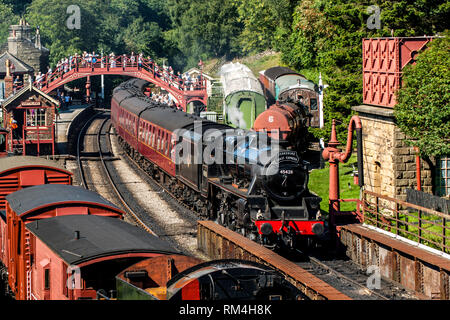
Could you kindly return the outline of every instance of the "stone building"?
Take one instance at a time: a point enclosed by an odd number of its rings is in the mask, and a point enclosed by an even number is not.
[[[394,198],[406,200],[406,189],[418,189],[419,183],[423,192],[440,196],[450,197],[450,155],[436,159],[417,157],[415,149],[406,143],[406,137],[397,126],[395,122],[394,109],[396,102],[396,91],[401,87],[403,68],[409,65],[414,64],[418,55],[434,37],[422,36],[424,37],[394,37],[366,38],[362,40],[363,48],[362,66],[363,72],[363,105],[351,108],[359,113],[363,127],[364,182],[366,190]],[[420,183],[417,172],[420,167]]]
[[[351,108],[359,113],[358,114],[361,119],[363,128],[363,146],[364,178],[366,190],[397,199],[406,200],[406,188],[417,189],[416,166],[416,153],[413,147],[408,146],[405,141],[406,136],[401,131],[395,124],[394,113],[393,109],[386,108],[370,105],[361,105]],[[436,169],[433,162],[420,159],[421,177],[421,189],[427,193],[433,193],[433,173]]]
[[[0,45],[0,53],[6,51],[33,68],[36,75],[39,72],[46,72],[48,63],[49,54],[49,50],[41,45],[39,29],[34,32],[29,24],[23,19],[21,19],[19,25],[11,25],[9,28],[9,36],[6,43]]]
[[[49,54],[49,50],[41,45],[39,29],[34,32],[28,23],[23,19],[21,19],[19,25],[11,25],[9,28],[9,36],[6,43],[0,44],[0,101],[6,99],[5,92],[5,83],[4,79],[6,75],[5,66],[5,61],[9,60],[12,65],[11,70],[14,81],[19,76],[19,81],[22,85],[29,81],[29,76],[34,76],[40,72],[46,73],[47,69]]]

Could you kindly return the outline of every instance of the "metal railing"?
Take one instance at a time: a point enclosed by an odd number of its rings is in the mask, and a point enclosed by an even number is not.
[[[446,253],[450,253],[449,239],[450,233],[450,215],[402,201],[402,200],[392,198],[364,190],[363,195],[362,208],[364,223],[368,224],[395,234]]]
[[[152,59],[127,56],[128,55],[110,56],[96,56],[95,60],[90,57],[85,57],[75,56],[66,63],[59,66],[51,73],[44,74],[37,77],[33,85],[40,89],[47,88],[58,81],[66,77],[67,74],[71,74],[75,72],[100,70],[105,72],[123,70],[121,71],[140,70],[144,70],[150,73],[153,78],[158,78],[173,87],[181,91],[193,91],[206,89],[206,80],[203,76],[199,79],[195,78],[190,80],[186,79],[170,70],[166,67],[162,67],[156,64]]]

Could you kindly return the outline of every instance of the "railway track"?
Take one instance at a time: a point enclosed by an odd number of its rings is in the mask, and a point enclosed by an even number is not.
[[[148,232],[156,236],[158,235],[144,222],[139,213],[135,211],[130,207],[120,191],[117,187],[115,182],[111,175],[111,173],[106,164],[107,158],[104,154],[111,154],[111,148],[109,139],[105,140],[106,144],[103,144],[101,138],[108,132],[111,126],[109,117],[105,117],[97,127],[96,130],[96,148],[98,151],[98,158],[106,178],[120,203],[132,219],[141,227]],[[87,181],[85,170],[83,166],[83,161],[97,160],[96,157],[81,157],[81,140],[83,136],[85,136],[87,127],[91,125],[95,119],[99,117],[99,114],[95,114],[93,117],[86,122],[80,131],[77,140],[77,162],[79,170],[80,181],[82,186],[87,189],[89,189],[89,185]],[[105,112],[101,112],[100,114],[106,114]]]
[[[206,257],[197,250],[195,226],[197,221],[196,216],[184,206],[182,206],[157,183],[146,174],[119,149],[117,141],[110,134],[111,127],[109,113],[101,109],[96,115],[89,119],[79,133],[78,140],[77,164],[79,176],[79,183],[87,188],[94,190],[120,207],[127,213],[126,220],[141,227],[145,230],[169,242],[181,251],[205,259]]]
[[[101,139],[102,133],[104,128],[108,128],[104,132],[104,134],[108,134],[111,126],[110,119],[106,117],[103,121],[98,131],[97,138],[97,142],[101,164],[106,176],[118,199],[125,208],[128,213],[138,225],[148,232],[156,236],[157,235],[141,218],[139,213],[135,211],[130,207],[120,191],[117,187],[106,164],[106,161],[103,155]],[[106,139],[107,145],[108,145],[108,149],[107,153],[111,153],[110,139]]]
[[[306,270],[312,274],[328,283],[337,289],[343,292],[353,299],[362,300],[413,300],[418,299],[415,294],[404,289],[392,283],[376,277],[375,269],[368,273],[363,271],[351,261],[342,259],[322,260],[312,256],[307,256],[308,261],[300,262],[296,262],[297,265]]]

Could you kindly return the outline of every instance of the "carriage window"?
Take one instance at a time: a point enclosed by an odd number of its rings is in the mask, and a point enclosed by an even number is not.
[[[26,112],[26,120],[27,126],[35,126],[33,127],[40,126],[45,126],[46,124],[46,109],[42,109],[38,108],[40,109],[27,109]]]
[[[160,140],[161,136],[160,138],[161,133],[159,129],[158,128],[157,135],[157,144],[156,149],[159,150],[160,148]]]
[[[168,135],[166,131],[164,134],[163,149],[163,153],[166,154],[167,154],[167,149],[168,139]]]
[[[152,129],[152,135],[151,146],[154,147],[155,145],[155,140],[156,130],[154,126]]]
[[[146,141],[149,146],[150,142],[151,140],[152,142],[152,126],[150,125],[148,125],[147,138],[146,136],[145,143]]]
[[[172,136],[170,133],[168,136],[168,146],[167,155],[170,155],[172,150]]]
[[[318,106],[317,103],[317,99],[313,98],[311,98],[310,101],[310,110],[315,111],[313,110],[317,110]]]
[[[166,131],[165,137],[164,152],[167,156],[168,152],[168,144],[169,140],[168,142],[169,136],[167,132]]]
[[[48,268],[44,269],[44,288],[45,290],[49,290],[50,288],[50,270],[51,269]]]

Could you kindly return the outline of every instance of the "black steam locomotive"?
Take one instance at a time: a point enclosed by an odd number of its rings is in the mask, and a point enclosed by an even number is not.
[[[294,248],[299,246],[299,240],[308,242],[324,232],[324,222],[319,219],[319,204],[322,199],[308,191],[308,170],[305,162],[293,151],[286,150],[278,146],[266,134],[231,128],[225,125],[212,122],[153,101],[143,94],[147,83],[143,80],[133,79],[122,84],[114,90],[111,106],[111,118],[122,145],[148,173],[165,185],[170,192],[205,218],[214,220],[271,248],[289,247]]]

